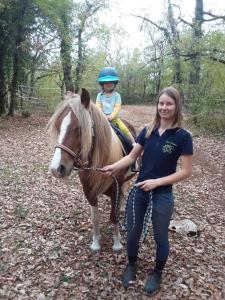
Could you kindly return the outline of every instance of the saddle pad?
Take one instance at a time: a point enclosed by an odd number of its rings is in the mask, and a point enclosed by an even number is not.
[[[125,151],[125,153],[126,155],[130,153],[133,148],[131,141],[114,125],[111,122],[110,124],[116,134],[119,138],[122,144]]]

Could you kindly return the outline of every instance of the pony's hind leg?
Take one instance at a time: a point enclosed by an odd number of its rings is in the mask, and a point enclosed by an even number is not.
[[[90,244],[90,248],[94,251],[99,251],[101,249],[100,242],[100,233],[99,224],[100,218],[97,204],[96,206],[91,206],[91,215],[93,230],[93,240],[91,246]]]
[[[113,251],[120,251],[123,247],[120,240],[121,240],[120,231],[119,233],[119,228],[118,224],[114,224],[113,227]]]

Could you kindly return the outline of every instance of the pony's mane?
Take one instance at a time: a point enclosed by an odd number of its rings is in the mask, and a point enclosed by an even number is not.
[[[123,152],[120,140],[118,138],[110,126],[104,114],[96,107],[94,103],[90,102],[89,110],[86,109],[81,102],[80,96],[75,94],[60,103],[56,109],[48,124],[48,131],[53,141],[56,142],[58,133],[55,126],[57,120],[66,108],[71,108],[79,122],[81,138],[81,157],[84,162],[89,161],[89,166],[101,167],[108,164],[111,164],[118,160],[123,156]],[[96,194],[104,192],[111,184],[112,180],[103,175],[99,172],[90,172],[90,175],[88,179],[91,190],[91,194]]]

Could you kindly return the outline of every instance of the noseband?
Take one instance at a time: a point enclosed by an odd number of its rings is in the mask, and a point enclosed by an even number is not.
[[[78,167],[79,168],[83,167],[88,164],[88,161],[84,162],[82,161],[81,156],[81,151],[78,153],[75,152],[70,149],[64,145],[62,144],[56,144],[55,148],[59,148],[63,150],[68,154],[74,159],[74,167]],[[91,128],[92,132],[92,137],[94,137],[94,124],[92,116],[92,112],[90,111],[91,120],[92,124]]]
[[[64,145],[62,144],[58,144],[54,147],[57,148],[59,148],[63,150],[71,156],[74,160],[74,166],[80,167],[84,165],[83,164],[82,160],[80,156],[80,153],[76,153],[74,152],[70,149]]]

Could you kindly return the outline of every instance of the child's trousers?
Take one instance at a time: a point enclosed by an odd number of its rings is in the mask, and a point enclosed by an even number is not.
[[[120,129],[125,136],[129,137],[130,133],[129,129],[127,127],[121,119],[117,117],[118,118],[115,118],[111,121],[113,125],[114,125]]]

